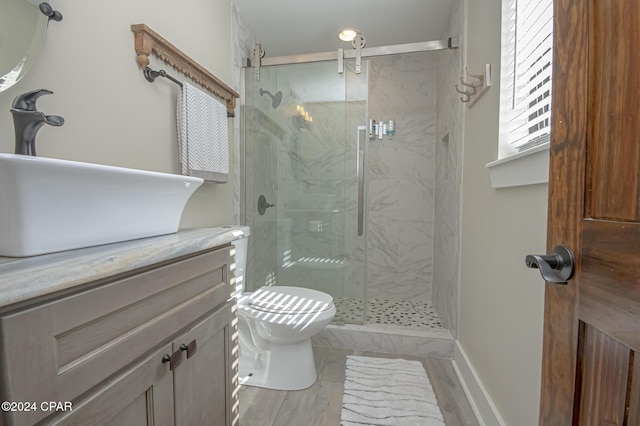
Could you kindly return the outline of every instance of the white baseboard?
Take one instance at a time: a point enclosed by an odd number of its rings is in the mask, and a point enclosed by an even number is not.
[[[456,339],[454,347],[454,353],[453,366],[476,417],[481,426],[507,426],[494,404],[460,344]]]

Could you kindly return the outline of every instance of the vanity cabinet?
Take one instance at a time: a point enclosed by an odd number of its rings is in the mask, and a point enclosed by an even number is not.
[[[53,425],[232,425],[235,418],[237,377],[234,308],[232,298],[231,246],[227,245],[93,282],[62,296],[27,303],[14,310],[0,314],[1,361],[0,401],[36,402],[36,410],[25,412],[2,412],[0,426]],[[59,402],[58,411],[42,410],[41,403]],[[65,411],[64,402],[71,402],[72,411]]]

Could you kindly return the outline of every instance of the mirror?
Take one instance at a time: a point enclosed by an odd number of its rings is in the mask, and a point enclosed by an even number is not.
[[[9,88],[23,77],[28,71],[36,60],[43,44],[49,18],[40,9],[38,0],[0,0],[0,92]]]

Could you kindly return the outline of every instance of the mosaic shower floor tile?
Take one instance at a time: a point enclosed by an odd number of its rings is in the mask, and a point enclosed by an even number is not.
[[[378,324],[399,326],[422,329],[443,329],[442,324],[437,314],[430,303],[419,301],[403,301],[376,299],[371,299],[367,301],[367,313],[366,324]],[[363,307],[360,300],[352,298],[343,298],[341,299],[335,299],[336,311],[336,318],[347,323],[357,323],[362,321],[363,313]]]

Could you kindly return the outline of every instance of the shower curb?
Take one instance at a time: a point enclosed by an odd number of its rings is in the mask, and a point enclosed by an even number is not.
[[[329,325],[312,339],[313,346],[358,350],[401,355],[445,359],[453,359],[454,349],[454,342],[453,338],[448,330],[412,330],[396,329],[374,325],[355,325],[347,324],[342,326],[334,325]]]

